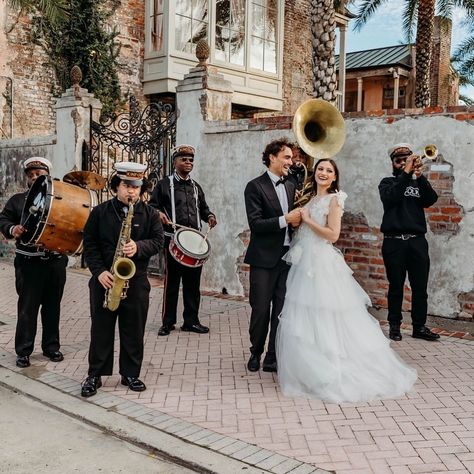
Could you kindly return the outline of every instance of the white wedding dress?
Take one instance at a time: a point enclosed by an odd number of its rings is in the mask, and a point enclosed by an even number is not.
[[[407,366],[391,348],[376,319],[367,310],[371,300],[352,276],[352,271],[345,262],[342,254],[328,241],[319,236],[303,223],[296,233],[289,251],[284,258],[292,265],[288,275],[286,296],[277,332],[276,344],[279,384],[284,395],[292,397],[302,396],[336,403],[347,402],[358,402],[399,397],[410,390],[417,378],[416,370]],[[342,192],[314,198],[307,204],[312,219],[322,225],[326,225],[331,199],[337,199],[342,208],[347,195]]]

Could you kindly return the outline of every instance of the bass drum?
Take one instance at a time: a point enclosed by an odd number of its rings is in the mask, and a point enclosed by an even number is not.
[[[94,191],[76,186],[53,179],[48,175],[42,175],[34,182],[27,196],[22,215],[21,223],[26,230],[21,237],[22,243],[41,247],[48,250],[70,255],[79,255],[82,251],[83,230],[92,208],[97,204],[97,196]]]

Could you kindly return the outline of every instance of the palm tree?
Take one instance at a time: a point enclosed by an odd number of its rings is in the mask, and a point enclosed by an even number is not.
[[[403,28],[408,41],[411,42],[413,36],[413,32],[416,25],[416,71],[415,94],[415,107],[425,107],[430,105],[430,71],[432,47],[434,18],[436,10],[440,16],[451,19],[455,7],[462,7],[470,17],[474,15],[474,0],[405,0],[405,6],[403,16]],[[389,0],[363,0],[358,11],[358,17],[355,24],[355,28],[360,30],[381,5]]]
[[[335,43],[336,37],[335,4],[334,0],[311,0],[311,26],[313,46],[312,48],[313,84],[313,95],[317,98],[321,98],[330,102],[335,102],[336,98],[336,87],[337,89],[335,62]]]
[[[7,0],[7,2],[11,7],[27,13],[33,12],[38,13],[47,20],[53,23],[63,20],[67,16],[68,10],[68,4],[67,0]]]
[[[452,57],[452,64],[459,76],[459,86],[470,86],[474,85],[474,25],[470,24],[470,34],[457,48]],[[467,105],[473,105],[473,100],[465,96],[460,96],[460,99]]]

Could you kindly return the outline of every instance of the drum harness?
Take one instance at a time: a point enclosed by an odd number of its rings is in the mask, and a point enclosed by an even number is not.
[[[170,183],[171,207],[172,214],[171,218],[172,222],[172,226],[176,231],[176,209],[175,205],[174,184],[174,174],[168,176]],[[199,210],[198,194],[198,190],[196,185],[192,178],[189,178],[193,187],[194,196],[195,200],[196,207],[197,219],[198,230],[201,231],[201,222]],[[165,231],[165,235],[172,236],[173,234],[166,232]]]

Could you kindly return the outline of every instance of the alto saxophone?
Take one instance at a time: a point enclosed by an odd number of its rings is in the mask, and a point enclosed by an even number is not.
[[[124,255],[123,249],[126,243],[130,240],[134,210],[133,202],[129,201],[128,214],[122,222],[121,229],[111,269],[110,271],[113,276],[113,284],[110,289],[106,289],[104,302],[103,306],[111,311],[115,311],[118,307],[121,301],[126,298],[129,285],[129,281],[134,275],[136,271],[135,263],[129,258]]]

